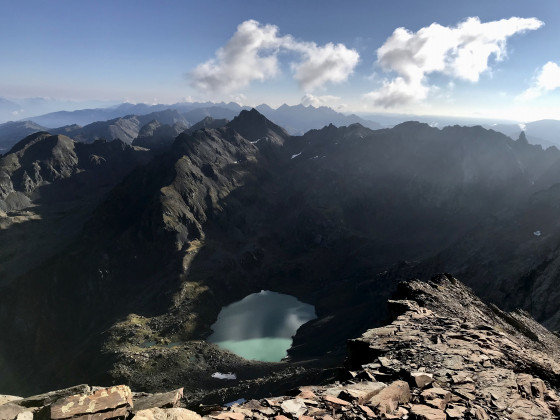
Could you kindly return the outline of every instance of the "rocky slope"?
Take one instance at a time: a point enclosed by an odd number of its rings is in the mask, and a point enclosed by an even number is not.
[[[77,143],[65,136],[40,132],[29,136],[18,143],[0,159],[0,232],[2,240],[0,244],[0,283],[7,283],[59,252],[77,235],[95,207],[122,178],[135,167],[149,161],[149,152],[135,149],[119,141],[108,142],[100,141],[90,144]]]
[[[389,308],[393,321],[386,326],[368,330],[360,338],[349,340],[349,356],[346,363],[348,380],[332,384],[300,387],[288,396],[249,401],[210,415],[213,419],[273,418],[346,418],[471,419],[551,419],[560,416],[559,376],[560,370],[560,339],[545,329],[524,312],[505,313],[495,306],[485,304],[467,288],[449,275],[440,275],[427,282],[415,280],[400,283],[395,300],[389,300]]]
[[[0,396],[0,418],[8,420],[84,418],[171,419],[200,419],[200,413],[207,420],[283,419],[362,419],[373,418],[434,420],[469,419],[551,419],[560,416],[559,376],[560,370],[560,338],[546,330],[524,312],[505,313],[495,306],[486,304],[452,276],[443,273],[427,282],[412,280],[400,283],[394,299],[388,301],[392,322],[382,327],[367,330],[362,336],[348,341],[348,358],[337,382],[314,383],[292,388],[283,396],[271,396],[264,380],[235,380],[241,400],[225,405],[227,400],[219,400],[213,405],[192,405],[183,396],[183,389],[158,394],[132,393],[126,385],[105,388],[81,386],[27,398]],[[260,395],[262,399],[246,399]]]

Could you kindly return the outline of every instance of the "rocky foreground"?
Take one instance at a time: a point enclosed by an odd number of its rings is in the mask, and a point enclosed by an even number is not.
[[[63,419],[188,419],[243,420],[247,417],[262,420],[273,417],[277,420],[318,418],[324,420],[345,418],[432,419],[548,419],[560,417],[560,339],[540,325],[524,312],[505,313],[493,305],[486,305],[467,288],[449,275],[441,275],[428,282],[410,281],[401,283],[394,300],[389,301],[390,312],[394,320],[387,326],[369,330],[359,338],[350,341],[345,380],[327,385],[310,385],[289,391],[285,396],[246,401],[226,407],[197,407],[198,414],[183,407],[181,390],[160,394],[132,393],[128,387],[92,388],[85,385],[30,398],[0,397],[0,420]]]

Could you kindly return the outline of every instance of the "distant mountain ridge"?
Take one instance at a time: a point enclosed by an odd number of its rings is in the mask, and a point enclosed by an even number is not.
[[[0,125],[0,155],[7,152],[15,143],[31,134],[41,131],[47,131],[47,128],[28,120],[26,121],[8,122]]]
[[[255,108],[270,120],[281,126],[292,135],[299,135],[303,134],[311,129],[318,129],[330,124],[337,126],[346,126],[357,123],[371,129],[379,129],[384,127],[373,121],[366,120],[354,114],[348,116],[335,111],[328,107],[317,107],[300,105],[290,106],[285,104],[276,109],[274,109],[263,103]]]
[[[177,123],[189,127],[194,125],[208,117],[217,120],[233,120],[241,111],[251,109],[232,102],[228,103],[181,103],[170,105],[122,104],[116,107],[70,111],[61,111],[35,117],[30,120],[0,124],[0,153],[8,149],[15,143],[33,132],[46,131],[55,134],[64,134],[78,141],[89,142],[102,138],[108,140],[119,139],[129,144],[135,140],[143,126],[154,120],[164,125],[172,126]],[[293,106],[283,105],[276,110],[263,104],[256,108],[270,120],[287,131],[291,135],[303,133],[311,129],[318,129],[330,124],[342,126],[358,123],[371,129],[378,129],[382,126],[354,115],[344,115],[326,107],[316,107],[299,105]]]

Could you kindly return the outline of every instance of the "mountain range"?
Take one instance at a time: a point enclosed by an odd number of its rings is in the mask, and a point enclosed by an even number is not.
[[[5,152],[22,138],[34,132],[47,130],[52,133],[67,135],[77,141],[90,142],[100,138],[108,140],[120,139],[126,143],[131,143],[139,136],[142,129],[146,124],[156,121],[163,125],[182,127],[181,131],[207,118],[232,120],[244,108],[234,103],[180,103],[171,105],[122,104],[116,107],[70,111],[60,111],[34,117],[30,120],[0,123],[0,153]],[[281,106],[277,110],[262,104],[259,109],[270,119],[283,126],[292,134],[300,134],[313,128],[320,128],[331,123],[338,125],[346,125],[358,122],[370,128],[382,128],[379,124],[361,118],[355,115],[346,116],[327,107]],[[175,137],[178,133],[171,137],[165,135],[164,143]],[[143,134],[144,138],[146,131],[150,131],[147,127]],[[160,130],[159,138],[164,133]]]
[[[149,115],[133,143],[87,139],[88,144],[61,134],[41,132],[22,138],[0,160],[0,258],[3,262],[0,289],[0,328],[8,339],[0,341],[0,393],[31,393],[81,382],[128,383],[135,389],[153,391],[183,386],[193,402],[216,390],[210,373],[235,371],[247,379],[275,375],[301,378],[340,364],[345,355],[346,340],[383,323],[388,314],[384,303],[400,281],[445,271],[457,273],[484,298],[507,309],[522,308],[553,331],[560,328],[560,312],[555,304],[560,228],[556,221],[560,196],[560,150],[530,144],[524,133],[514,140],[501,133],[481,127],[452,126],[441,129],[410,121],[391,128],[372,130],[357,123],[339,127],[331,124],[295,137],[254,109],[242,111],[230,121],[205,118],[196,130],[173,130],[179,111],[158,111],[165,124]],[[315,306],[318,318],[302,326],[295,335],[288,365],[245,361],[204,341],[222,306],[264,289],[287,293]],[[145,147],[157,143],[159,132],[165,132],[165,144],[159,148]],[[114,120],[139,121],[138,116]]]

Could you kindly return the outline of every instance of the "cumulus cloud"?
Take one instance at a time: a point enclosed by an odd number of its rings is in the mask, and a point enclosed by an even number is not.
[[[531,100],[537,98],[545,93],[556,89],[560,87],[560,66],[554,62],[549,61],[542,67],[535,78],[533,85],[526,90],[522,94],[518,96],[518,99],[525,100]]]
[[[303,96],[301,100],[301,104],[305,106],[312,106],[316,107],[325,106],[329,106],[337,102],[342,98],[336,96],[330,95],[316,96],[308,93]]]
[[[353,71],[359,60],[359,55],[355,50],[349,49],[342,44],[336,44],[329,43],[322,47],[318,46],[314,43],[292,42],[287,44],[288,48],[301,53],[303,60],[300,62],[292,63],[292,69],[294,72],[294,78],[298,81],[301,88],[307,91],[312,91],[322,86],[328,82],[337,83],[345,81]]]
[[[359,53],[343,45],[329,43],[323,46],[319,46],[313,42],[300,42],[289,35],[278,36],[278,27],[271,25],[262,25],[253,19],[240,24],[232,38],[216,52],[216,57],[198,65],[189,75],[192,86],[201,91],[220,92],[229,92],[246,87],[252,82],[258,80],[262,81],[276,76],[280,71],[278,55],[283,52],[293,52],[299,57],[299,61],[292,62],[290,66],[301,88],[311,91],[329,82],[338,83],[347,80],[359,60]]]
[[[506,43],[508,38],[515,34],[540,28],[544,23],[535,18],[522,18],[516,17],[483,23],[476,17],[471,17],[454,27],[448,27],[435,23],[414,32],[398,27],[377,51],[377,63],[383,70],[397,73],[393,79],[384,81],[380,89],[364,95],[376,104],[385,107],[390,107],[424,100],[431,91],[426,79],[429,74],[440,73],[456,79],[477,82],[481,74],[489,69],[489,60],[492,55],[496,61],[503,60],[506,55]]]

